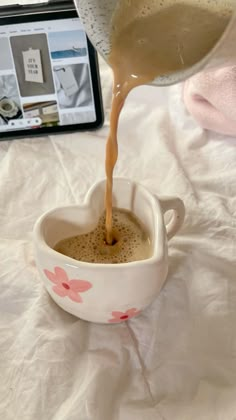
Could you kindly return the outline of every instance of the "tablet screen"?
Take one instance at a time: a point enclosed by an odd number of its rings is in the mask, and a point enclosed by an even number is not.
[[[87,38],[78,17],[73,18],[20,23],[19,24],[0,26],[0,132],[4,132],[37,128],[56,127],[90,123],[96,122],[96,113],[90,65]]]

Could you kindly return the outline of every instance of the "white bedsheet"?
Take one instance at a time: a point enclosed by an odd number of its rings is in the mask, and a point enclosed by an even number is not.
[[[236,139],[202,131],[185,111],[181,99],[181,86],[169,88],[143,87],[132,93],[122,115],[119,133],[120,153],[115,175],[129,177],[140,182],[159,194],[180,196],[185,202],[187,211],[185,224],[178,236],[170,242],[170,270],[167,282],[158,299],[138,318],[124,324],[105,326],[86,323],[64,312],[53,303],[44,289],[34,263],[32,240],[32,229],[37,218],[45,211],[55,206],[82,202],[89,187],[96,181],[104,177],[104,154],[108,124],[98,132],[0,142],[0,419],[5,420],[215,420],[236,420],[236,267],[235,263],[236,205]],[[111,75],[106,66],[102,65],[104,100],[107,112],[110,106]]]

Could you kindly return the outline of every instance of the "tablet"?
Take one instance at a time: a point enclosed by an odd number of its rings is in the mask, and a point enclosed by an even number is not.
[[[73,3],[67,0],[66,2],[60,1],[49,2],[48,6],[41,6],[0,8],[0,139],[11,138],[33,135],[52,134],[70,131],[97,129],[103,124],[103,114],[99,72],[96,52],[87,38]]]

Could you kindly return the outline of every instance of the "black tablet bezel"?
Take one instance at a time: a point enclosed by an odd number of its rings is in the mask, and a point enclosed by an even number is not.
[[[96,51],[92,45],[88,38],[88,49],[92,83],[93,88],[94,100],[96,115],[96,121],[88,123],[51,127],[47,127],[32,129],[18,130],[6,132],[0,132],[0,140],[23,137],[51,135],[63,133],[95,130],[102,127],[104,120],[103,106],[99,70],[98,59]],[[56,20],[65,19],[69,19],[78,17],[77,11],[72,9],[73,10],[45,11],[41,12],[38,10],[34,13],[14,15],[14,11],[12,9],[12,16],[2,17],[0,15],[0,27],[4,25],[11,25],[32,22]]]

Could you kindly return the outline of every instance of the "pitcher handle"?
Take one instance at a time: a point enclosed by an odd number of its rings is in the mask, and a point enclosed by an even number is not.
[[[185,208],[184,204],[182,200],[178,198],[168,197],[160,197],[159,200],[163,212],[163,216],[166,212],[173,210],[173,215],[170,221],[166,226],[167,236],[168,240],[169,240],[174,237],[179,230],[182,226],[185,218]]]

